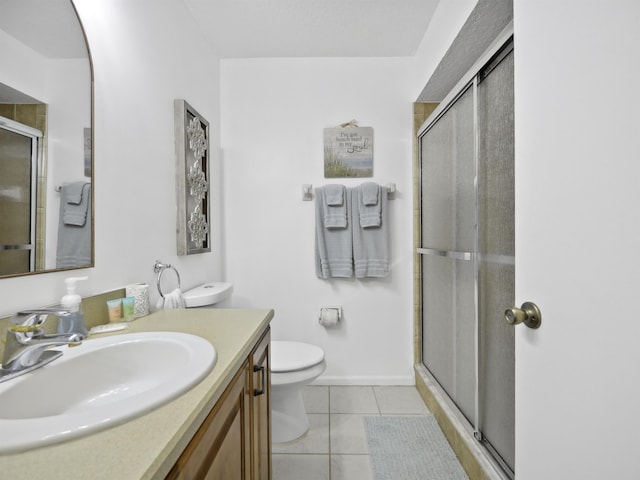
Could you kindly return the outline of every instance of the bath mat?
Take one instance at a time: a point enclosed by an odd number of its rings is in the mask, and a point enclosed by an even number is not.
[[[365,429],[368,443],[372,469],[375,480],[469,480],[439,427],[434,415],[418,416],[389,416],[365,417]]]

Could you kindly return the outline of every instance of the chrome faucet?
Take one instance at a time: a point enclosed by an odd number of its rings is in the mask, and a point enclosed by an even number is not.
[[[41,367],[61,356],[62,352],[55,350],[48,350],[51,346],[78,345],[84,340],[84,336],[80,334],[45,334],[42,326],[50,314],[61,318],[71,313],[60,309],[39,309],[19,312],[13,316],[8,326],[5,349],[0,370],[0,382],[2,382]]]

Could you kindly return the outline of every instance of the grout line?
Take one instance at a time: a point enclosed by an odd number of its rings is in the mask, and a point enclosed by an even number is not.
[[[331,425],[332,419],[340,415],[379,416],[383,416],[381,405],[382,398],[376,393],[375,386],[369,386],[372,390],[378,413],[331,413],[331,399],[332,387],[327,385],[326,394],[327,411],[326,413],[328,420],[328,455],[324,453],[298,452],[285,452],[273,453],[276,455],[294,456],[296,455],[327,456],[329,464],[328,467],[328,480],[336,478],[337,473],[332,471],[334,464],[333,457],[342,455],[347,456],[353,456],[366,457],[371,468],[371,453],[341,453],[333,452],[332,437],[331,435],[332,431]],[[387,415],[408,415],[413,416],[434,415],[428,409],[426,413],[409,413],[399,414],[387,413]],[[319,409],[317,413],[322,413]]]
[[[306,452],[282,452],[280,453],[274,453],[271,455],[285,456],[292,457],[307,456],[326,457],[330,457],[330,455],[326,453]],[[367,455],[365,454],[347,454],[350,455]]]
[[[378,412],[378,416],[381,416],[382,414],[380,406],[378,399],[378,397],[376,394],[375,387],[373,386],[371,386],[372,391],[376,404],[376,405]]]

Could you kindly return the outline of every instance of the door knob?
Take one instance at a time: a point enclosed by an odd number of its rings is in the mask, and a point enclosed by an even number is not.
[[[520,308],[515,307],[507,309],[505,312],[505,318],[508,323],[514,325],[524,323],[527,327],[535,329],[539,328],[541,323],[541,312],[537,305],[532,302],[524,302]]]

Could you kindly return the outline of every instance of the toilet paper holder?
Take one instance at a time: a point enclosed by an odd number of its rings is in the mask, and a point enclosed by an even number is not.
[[[342,308],[339,306],[328,306],[324,307],[321,307],[318,321],[322,325],[326,327],[336,326],[341,320],[342,316]]]

